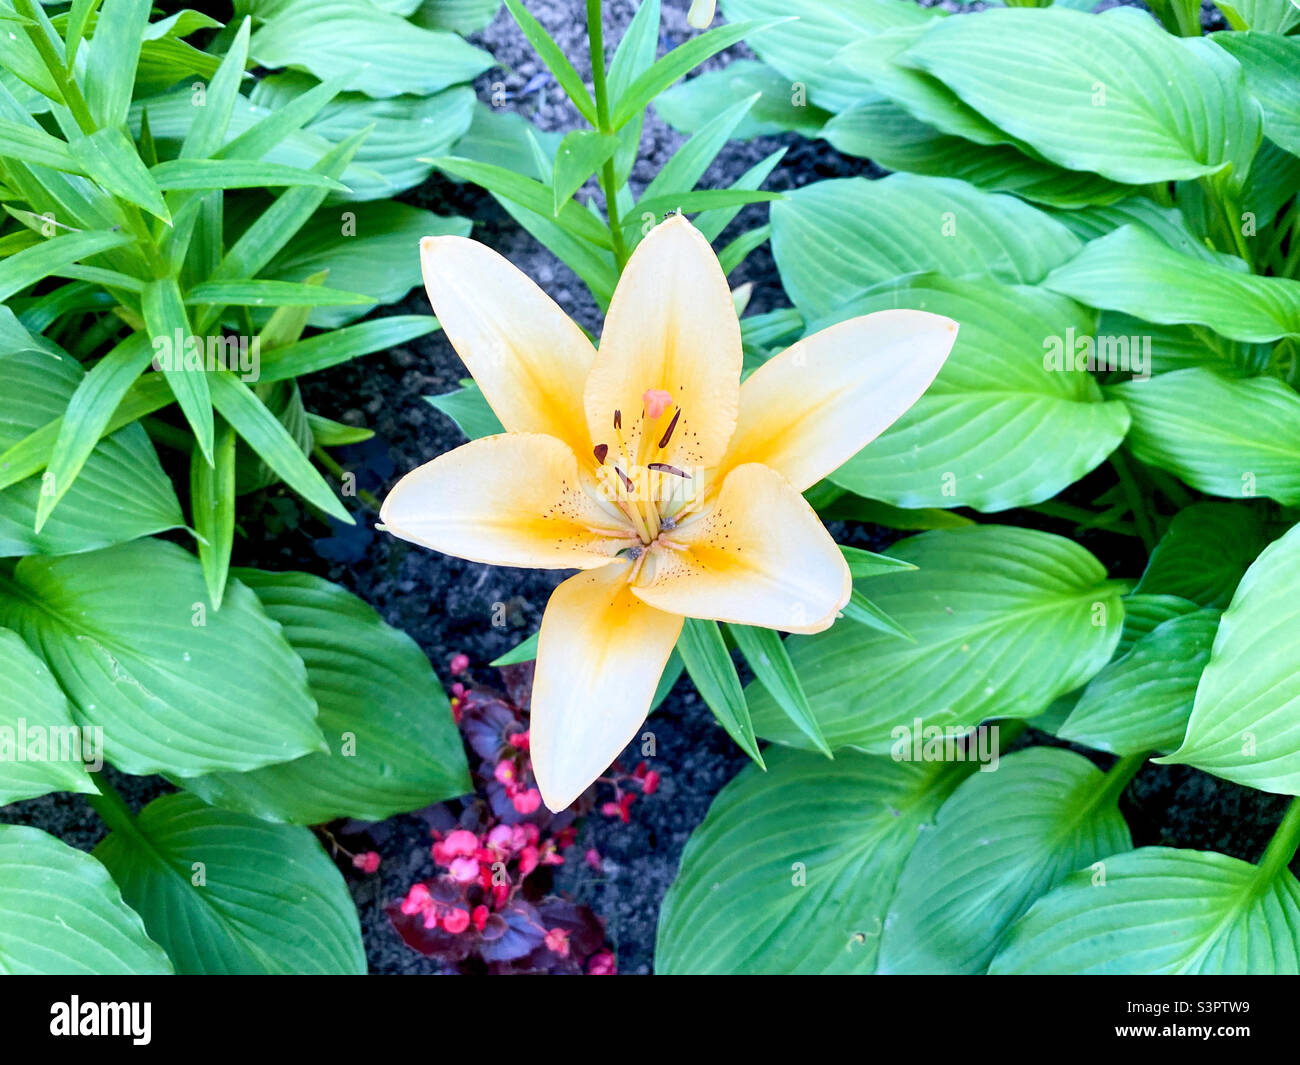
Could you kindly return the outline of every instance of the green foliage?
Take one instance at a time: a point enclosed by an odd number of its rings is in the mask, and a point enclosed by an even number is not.
[[[1293,805],[1257,866],[1214,852],[1132,849],[1116,799],[1147,760],[1188,765],[1258,790],[1298,795],[1296,670],[1300,476],[1300,147],[1295,80],[1300,12],[1277,0],[1219,5],[1233,30],[1202,37],[1197,4],[1168,3],[1096,13],[1028,4],[952,16],[890,0],[720,0],[728,20],[798,15],[745,41],[756,56],[665,93],[660,112],[681,130],[700,130],[709,112],[759,94],[733,137],[792,130],[897,173],[803,184],[771,207],[772,247],[785,289],[805,332],[893,306],[932,309],[961,323],[956,348],[931,388],[894,426],[806,495],[824,517],[930,531],[888,549],[917,568],[870,576],[872,603],[898,627],[892,633],[839,621],[826,632],[783,641],[797,692],[760,667],[746,692],[756,732],[782,746],[830,749],[834,763],[769,746],[766,777],[747,769],[721,796],[691,840],[661,916],[658,965],[667,971],[1061,973],[1300,972],[1300,887],[1286,868],[1300,841],[1300,804]],[[957,731],[971,759],[984,732],[1019,732],[1017,719],[1118,760],[1105,774],[1079,754],[1033,746],[962,774],[940,744],[910,798],[867,802],[851,817],[840,766],[880,789],[913,768],[913,735]],[[1029,528],[961,523],[992,513],[1117,544],[1117,582],[1078,544]],[[883,804],[893,807],[895,835],[875,828]],[[800,727],[798,697],[805,699],[818,733]],[[869,622],[871,613],[851,600],[845,619]]]
[[[429,175],[410,150],[443,155],[471,126],[473,91],[463,84],[492,61],[456,34],[491,17],[497,6],[463,0],[382,11],[365,0],[241,2],[230,25],[187,9],[151,22],[151,5],[134,0],[47,6],[17,0],[0,44],[0,183],[6,211],[0,229],[0,545],[0,655],[8,682],[0,701],[0,804],[59,791],[83,793],[113,830],[92,859],[35,830],[0,824],[0,970],[22,972],[364,972],[357,915],[339,872],[306,827],[340,817],[383,818],[466,792],[469,772],[445,695],[420,649],[341,588],[314,577],[230,569],[256,489],[288,488],[317,516],[351,524],[357,506],[321,473],[339,469],[323,449],[363,441],[370,433],[308,412],[295,377],[429,334],[438,324],[426,314],[346,324],[418,286],[418,238],[469,230],[469,221],[386,200]],[[106,761],[125,774],[163,774],[194,793],[164,796],[135,817],[98,772]],[[257,65],[282,71],[253,79]]]

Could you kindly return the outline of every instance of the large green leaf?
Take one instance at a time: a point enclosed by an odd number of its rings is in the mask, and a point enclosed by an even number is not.
[[[979,112],[1050,160],[1069,169],[1093,171],[1116,181],[1136,184],[1201,177],[1231,165],[1233,180],[1242,182],[1260,139],[1260,109],[1247,92],[1240,67],[1202,39],[1188,43],[1167,33],[1145,14],[1126,9],[1097,16],[1052,6],[1045,10],[1004,8],[935,23],[904,57],[939,79]]]
[[[996,772],[978,772],[964,780],[938,811],[935,826],[922,834],[905,863],[884,925],[878,969],[880,973],[976,974],[985,972],[1005,932],[1034,902],[1073,871],[1132,846],[1128,828],[1116,805],[1118,797],[1109,778],[1079,754],[1055,748],[1033,748],[1001,758]]]
[[[122,894],[103,866],[91,857],[36,828],[0,824],[0,909],[5,919],[0,925],[0,973],[35,976],[170,974],[173,967],[161,947],[147,936],[142,919],[123,901]]]
[[[882,97],[864,101],[828,121],[821,134],[837,151],[869,159],[885,169],[961,179],[988,191],[1012,193],[1031,201],[1060,208],[1071,208],[1115,202],[1132,192],[1131,186],[1117,184],[1092,173],[1069,171],[1031,156],[1012,145],[1000,144],[985,146],[937,131],[893,102]]]
[[[176,545],[155,540],[141,540],[96,552],[20,561],[12,578],[0,579],[0,623],[17,631],[46,662],[70,699],[77,724],[103,727],[105,757],[124,770],[137,774],[168,772],[186,776],[227,769],[244,770],[291,759],[322,748],[323,738],[315,723],[316,705],[308,688],[305,667],[251,591],[231,581],[221,611],[208,610],[206,585],[198,560]]]
[[[180,526],[183,520],[177,497],[142,426],[129,424],[96,443],[73,481],[38,534],[34,530],[37,508],[44,494],[53,495],[59,484],[41,476],[30,476],[0,491],[0,556],[71,553],[92,550]],[[63,415],[84,374],[79,365],[47,340],[33,338],[19,327],[10,310],[0,308],[0,370],[8,397],[0,410],[0,456]]]
[[[319,707],[318,723],[331,750],[249,772],[206,775],[185,781],[185,787],[214,805],[244,812],[269,820],[315,825],[343,816],[376,821],[471,791],[463,747],[442,687],[423,653],[407,635],[385,624],[372,608],[337,585],[306,574],[237,569],[232,575],[255,592],[270,618],[281,625],[286,639],[307,665],[308,682]]]
[[[786,293],[808,321],[820,319],[872,286],[915,272],[932,271],[954,278],[990,278],[1011,284],[1034,284],[1077,253],[1082,243],[1058,221],[1010,196],[986,192],[952,179],[896,174],[878,181],[855,178],[819,182],[797,190],[771,205],[773,251]]]
[[[426,95],[474,78],[494,62],[489,54],[464,42],[457,34],[423,29],[400,17],[380,10],[366,0],[294,0],[284,5],[254,33],[250,46],[251,55],[264,67],[306,70],[322,80],[349,68],[355,70],[355,80],[350,87],[369,96],[383,98],[406,94]]]
[[[1257,276],[1179,253],[1147,230],[1127,224],[1088,244],[1076,257],[1051,272],[1043,286],[1095,307],[1125,312],[1139,318],[1163,324],[1191,323],[1205,325],[1227,338],[1245,341],[1269,341],[1300,334],[1300,282],[1286,278]]]
[[[1172,751],[1182,744],[1201,675],[1209,659],[1221,611],[1207,608],[1168,619],[1138,639],[1126,654],[1109,664],[1088,684],[1066,719],[1054,732],[1060,738],[1119,755],[1135,755],[1153,750]]]
[[[264,277],[301,283],[321,271],[328,271],[327,282],[331,288],[366,294],[381,304],[396,302],[421,283],[418,243],[422,237],[452,234],[468,236],[471,223],[465,218],[440,216],[426,210],[390,200],[373,203],[351,205],[345,213],[334,207],[319,210],[263,271]],[[317,308],[308,317],[309,324],[321,328],[333,328],[368,314],[371,307],[343,305]],[[384,263],[384,269],[376,269],[375,263]]]
[[[815,137],[831,115],[820,108],[799,102],[799,90],[791,81],[770,67],[752,60],[740,59],[720,69],[700,74],[662,93],[654,102],[654,110],[679,132],[694,133],[716,117],[721,109],[758,94],[758,100],[734,129],[734,139],[745,140],[794,130],[806,137]]]
[[[821,635],[789,637],[785,642],[826,740],[833,748],[848,745],[885,754],[921,727],[973,728],[986,718],[1035,716],[1055,698],[1084,684],[1108,661],[1121,633],[1123,610],[1119,585],[1107,581],[1104,568],[1089,552],[1064,538],[1028,529],[987,525],[929,532],[891,546],[891,555],[919,568],[870,579],[871,599],[916,638],[915,644],[859,625],[840,622]],[[747,691],[756,732],[763,737],[803,748],[810,744],[761,687],[752,683]]]
[[[991,512],[1050,499],[1103,461],[1122,442],[1130,420],[1123,403],[1105,401],[1093,377],[1073,359],[1076,346],[1094,335],[1095,316],[1074,302],[1034,288],[924,274],[880,286],[834,311],[834,320],[900,306],[944,314],[961,324],[953,351],[928,391],[885,432],[831,475],[832,482],[860,495],[908,508],[968,506]],[[1050,363],[1053,339],[1061,358]]]
[[[1300,8],[1291,0],[1217,0],[1216,5],[1224,14],[1230,26],[1236,30],[1258,30],[1268,33],[1285,34],[1300,22]]]
[[[1248,504],[1207,503],[1186,506],[1175,517],[1154,551],[1135,592],[1145,595],[1181,596],[1207,607],[1226,608],[1242,576],[1267,542],[1263,516],[1259,509]]]
[[[66,697],[51,677],[48,668],[13,631],[0,628],[0,667],[6,682],[0,693],[0,806],[57,791],[92,793],[96,790],[85,769],[86,762],[94,763],[99,753],[93,734],[84,733],[73,721]]]
[[[794,7],[786,0],[722,0],[721,11],[730,22],[795,15],[799,18],[764,31],[746,42],[764,61],[794,83],[802,85],[813,103],[832,112],[847,108],[872,91],[867,79],[845,70],[835,62],[837,54],[849,41],[893,28],[925,23],[946,13],[936,8],[922,8],[904,0],[806,0]]]
[[[1300,526],[1295,527],[1263,551],[1246,573],[1220,623],[1210,660],[1201,678],[1183,746],[1161,761],[1189,765],[1250,787],[1294,795],[1300,794],[1300,672],[1295,669],[1294,649],[1300,644]]]
[[[366,967],[356,910],[340,873],[307,828],[268,824],[253,817],[217,810],[184,793],[164,796],[147,805],[130,828],[116,828],[93,852],[112,874],[127,901],[140,913],[151,936],[165,947],[180,974],[365,974]]]
[[[1274,32],[1217,33],[1211,39],[1235,58],[1243,68],[1247,86],[1262,105],[1264,130],[1268,137],[1289,152],[1300,153],[1300,85],[1297,81],[1296,71],[1300,66],[1300,40]],[[1290,13],[1300,21],[1300,8],[1290,4]]]
[[[375,125],[355,155],[352,169],[341,179],[350,190],[344,199],[369,200],[389,197],[423,182],[432,170],[432,163],[419,161],[446,154],[470,126],[475,100],[473,91],[464,85],[430,95],[396,97],[374,101],[358,93],[339,93],[303,130],[337,144],[369,125]],[[309,75],[289,72],[261,79],[248,96],[254,105],[274,110],[288,104],[316,83]]]
[[[1111,392],[1123,400],[1133,419],[1126,445],[1140,461],[1170,471],[1201,491],[1232,498],[1270,497],[1286,504],[1300,503],[1300,395],[1274,377],[1232,378],[1205,368],[1190,368],[1114,387]]]
[[[1300,971],[1300,884],[1285,870],[1271,883],[1260,884],[1256,866],[1218,853],[1147,847],[1105,859],[1100,869],[1079,870],[1036,903],[1012,929],[989,970],[995,974],[1295,974]]]
[[[768,772],[749,766],[716,797],[704,822],[692,834],[660,912],[655,958],[658,973],[782,974],[869,973],[874,969],[885,913],[904,859],[944,798],[970,767],[921,765],[844,752],[831,763],[820,755],[775,748],[768,752]]]

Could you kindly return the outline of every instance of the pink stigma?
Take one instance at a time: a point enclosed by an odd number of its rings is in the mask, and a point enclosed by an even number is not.
[[[647,416],[652,420],[660,418],[673,401],[670,393],[661,389],[647,389],[642,396]]]

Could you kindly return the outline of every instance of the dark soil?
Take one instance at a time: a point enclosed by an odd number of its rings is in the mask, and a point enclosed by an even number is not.
[[[488,567],[436,554],[373,531],[374,513],[359,511],[357,527],[326,531],[286,495],[273,495],[243,510],[271,518],[245,526],[249,538],[237,542],[235,564],[311,571],[346,586],[417,641],[449,684],[448,659],[456,651],[469,655],[477,681],[495,681],[486,664],[536,630],[549,593],[565,574]],[[747,762],[684,679],[651,720],[664,784],[657,794],[634,805],[630,825],[592,815],[582,827],[575,856],[594,846],[604,858],[603,874],[596,875],[577,857],[559,870],[558,886],[591,905],[605,921],[623,973],[650,973],[658,911],[690,832],[702,821],[715,794]],[[439,334],[313,376],[301,382],[307,409],[376,431],[375,440],[337,453],[362,488],[381,497],[401,474],[464,441],[456,427],[422,398],[452,390],[467,373],[446,340]],[[1156,844],[1215,850],[1246,859],[1257,860],[1282,813],[1286,800],[1242,788],[1185,767],[1147,766],[1128,788],[1123,805],[1137,846]],[[522,230],[485,193],[435,176],[402,198],[435,211],[474,219],[474,235],[512,260],[588,330],[598,335],[601,317],[581,281]],[[382,907],[432,871],[427,824],[414,815],[391,819],[378,875],[347,874],[360,914],[369,966],[374,973],[436,973],[438,965],[403,946],[389,924]],[[704,187],[721,187],[780,145],[791,149],[767,185],[779,191],[832,177],[881,174],[869,164],[837,154],[826,145],[790,136],[729,145],[703,182]],[[0,819],[36,825],[88,850],[104,830],[77,796],[53,795],[4,808]],[[478,87],[483,100],[498,79],[516,93],[544,69],[505,11],[475,40],[494,54],[505,71],[486,74]],[[586,69],[587,46],[579,0],[530,0],[528,4],[580,70]],[[544,130],[579,128],[581,119],[553,84],[514,103]],[[767,247],[755,252],[731,280],[755,282],[751,309],[758,313],[786,303]],[[650,114],[633,185],[648,183],[683,139]],[[1136,577],[1143,562],[1125,539],[1097,534],[1080,539],[1119,577]],[[839,540],[881,550],[900,534],[871,527],[836,525]],[[169,787],[157,779],[128,778],[109,771],[129,802],[139,805]],[[665,5],[661,51],[686,39],[685,0]],[[635,8],[632,0],[606,0],[606,40],[615,43]],[[1031,513],[1012,512],[1001,519],[1069,535],[1070,527]],[[428,313],[425,297],[418,291],[382,313]],[[734,231],[753,226],[762,207],[742,213]],[[491,624],[497,604],[505,604],[506,625]],[[1078,489],[1080,503],[1091,499],[1087,479]],[[740,48],[714,62],[745,54]]]

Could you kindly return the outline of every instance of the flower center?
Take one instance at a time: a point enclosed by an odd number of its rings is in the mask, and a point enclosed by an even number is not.
[[[634,563],[629,579],[635,579],[649,554],[656,548],[681,550],[683,546],[664,534],[675,530],[699,503],[699,471],[686,470],[666,461],[682,417],[682,409],[674,403],[671,392],[652,387],[643,392],[640,420],[624,429],[622,410],[613,410],[611,421],[612,438],[593,447],[601,495],[625,517],[628,529],[619,538],[639,541],[622,552]]]

